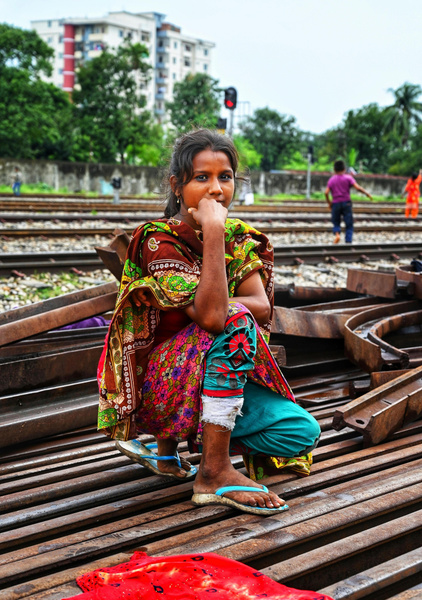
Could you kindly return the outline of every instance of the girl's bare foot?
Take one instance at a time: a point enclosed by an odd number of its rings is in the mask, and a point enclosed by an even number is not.
[[[205,493],[214,494],[220,487],[239,486],[255,487],[262,490],[262,486],[258,483],[253,481],[239,472],[230,465],[221,470],[208,469],[200,466],[193,488],[195,494],[201,494]],[[232,499],[239,503],[253,507],[268,508],[279,508],[285,504],[284,500],[271,491],[267,493],[261,492],[238,491],[225,493],[224,497]]]
[[[189,470],[191,470],[191,464],[183,457],[179,456],[181,464],[181,469],[178,465],[176,460],[157,461],[157,468],[164,474],[169,473],[173,474],[182,479],[186,477]],[[169,438],[163,439],[157,438],[157,456],[171,456],[176,454],[178,442]]]

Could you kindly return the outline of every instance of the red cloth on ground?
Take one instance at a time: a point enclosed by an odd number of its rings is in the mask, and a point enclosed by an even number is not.
[[[316,592],[299,590],[287,587],[272,580],[258,571],[239,562],[212,553],[181,555],[162,557],[149,557],[145,552],[135,552],[128,562],[113,567],[96,570],[77,579],[77,583],[85,593],[64,600],[193,600],[252,600],[263,598],[270,600],[333,600],[327,596]]]

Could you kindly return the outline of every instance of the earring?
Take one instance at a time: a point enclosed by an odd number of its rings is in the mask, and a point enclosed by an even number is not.
[[[180,196],[176,196],[176,204],[179,208],[180,207],[181,201],[181,196],[179,195]]]

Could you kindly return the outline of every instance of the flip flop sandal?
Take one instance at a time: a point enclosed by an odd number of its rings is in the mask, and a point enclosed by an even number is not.
[[[263,515],[277,514],[289,509],[288,505],[286,504],[277,508],[265,508],[247,505],[245,505],[229,498],[224,497],[225,493],[238,491],[259,492],[268,493],[268,489],[265,485],[260,489],[255,487],[241,486],[229,486],[218,488],[214,494],[206,493],[195,493],[192,497],[191,501],[198,506],[205,506],[215,504],[219,504],[229,506],[250,514]]]
[[[185,477],[180,477],[173,473],[163,473],[158,468],[157,462],[160,460],[175,460],[179,468],[182,468],[179,454],[176,450],[175,456],[159,456],[151,449],[157,449],[157,443],[143,444],[138,440],[134,439],[126,442],[118,441],[116,442],[116,446],[119,451],[148,469],[158,475],[183,481],[194,477],[197,472],[197,468],[192,465]]]

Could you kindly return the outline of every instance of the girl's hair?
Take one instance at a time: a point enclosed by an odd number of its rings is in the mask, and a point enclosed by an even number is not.
[[[411,175],[411,179],[414,180],[416,180],[418,176],[418,173],[417,172],[413,172]]]
[[[191,181],[193,176],[193,160],[196,155],[202,151],[206,150],[210,150],[214,152],[224,152],[230,161],[231,167],[235,176],[238,168],[238,153],[232,141],[229,137],[207,129],[198,129],[185,134],[176,140],[170,164],[164,180],[166,191],[167,202],[164,213],[165,217],[169,218],[175,215],[179,211],[179,207],[176,195],[172,189],[170,183],[170,179],[173,175],[176,179],[175,189],[179,190],[185,185]]]

